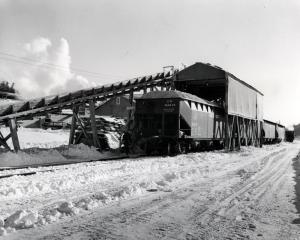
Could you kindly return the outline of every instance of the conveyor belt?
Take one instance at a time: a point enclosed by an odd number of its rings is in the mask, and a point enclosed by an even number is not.
[[[113,96],[126,94],[132,91],[139,91],[146,88],[158,86],[170,86],[172,79],[172,72],[162,72],[152,75],[150,75],[114,83],[92,88],[80,90],[73,92],[55,95],[34,99],[23,101],[18,102],[13,104],[9,103],[0,107],[0,124],[4,123],[8,120],[13,118],[20,119],[30,116],[40,115],[57,109],[66,108],[76,104],[86,102],[92,99],[103,100],[110,98]]]

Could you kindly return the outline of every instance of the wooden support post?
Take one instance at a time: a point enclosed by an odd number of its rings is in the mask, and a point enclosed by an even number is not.
[[[74,144],[74,140],[76,125],[76,116],[74,115],[77,115],[79,108],[79,106],[73,106],[73,113],[71,125],[69,139],[69,145]]]
[[[228,77],[226,72],[225,75],[225,151],[229,151],[230,144],[229,131],[229,124],[228,107]]]
[[[228,116],[228,127],[227,131],[228,129],[227,142],[227,151],[230,151],[231,149],[232,136],[231,125],[232,127],[231,121],[231,117]]]
[[[9,120],[9,124],[12,140],[13,145],[15,152],[18,152],[20,150],[20,146],[17,132],[17,126],[16,119],[14,118]]]
[[[259,121],[257,120],[255,120],[255,125],[256,139],[256,147],[259,147],[260,143],[260,142],[259,139],[260,141],[259,136]]]
[[[243,118],[244,129],[245,139],[245,146],[248,146],[248,135],[247,128],[248,130],[247,126],[247,122],[244,121],[247,121]]]
[[[236,135],[235,137],[236,131],[236,126],[235,121],[236,123],[235,119],[236,121],[236,116],[231,117],[233,118],[232,123],[231,132],[230,130],[231,134],[231,141],[232,139],[231,143],[232,141],[231,146],[231,150],[235,151],[233,150],[235,150],[236,140]]]
[[[217,122],[216,116],[214,113],[213,124],[213,138],[216,139],[217,137],[217,133],[218,129],[216,125],[218,124],[216,124]]]
[[[238,147],[237,145],[238,149],[239,150],[241,146],[241,138],[240,127],[239,118],[238,116],[236,120],[237,126],[237,134],[238,140],[237,138],[238,143],[237,141]]]
[[[251,124],[251,145],[254,146],[254,131],[253,120],[250,120]]]
[[[101,148],[98,137],[96,124],[95,113],[95,107],[94,100],[90,100],[89,102],[90,116],[91,127],[93,138],[93,144],[94,146],[99,148],[101,151]]]
[[[263,142],[262,129],[263,131],[262,121],[259,121],[260,126],[259,127],[260,141],[260,148],[262,148]]]

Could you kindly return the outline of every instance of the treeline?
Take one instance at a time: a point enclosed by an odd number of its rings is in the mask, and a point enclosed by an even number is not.
[[[10,84],[8,83],[10,82],[5,81],[1,81],[0,84],[0,91],[5,92],[12,93],[16,93],[16,91],[14,87],[14,83]]]
[[[0,79],[0,99],[18,99],[17,93],[18,93],[14,87],[14,83],[10,83],[6,81],[1,81]]]

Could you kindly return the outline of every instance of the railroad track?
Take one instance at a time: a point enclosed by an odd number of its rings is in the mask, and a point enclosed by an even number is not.
[[[94,160],[84,161],[69,162],[45,164],[41,165],[41,164],[22,166],[14,167],[10,167],[0,168],[0,179],[7,178],[15,176],[28,176],[38,174],[36,173],[54,172],[61,169],[60,167],[63,166],[75,165],[94,162],[101,162],[116,161],[124,159],[134,159],[145,156],[147,156],[143,154],[138,154],[140,155],[128,156],[122,156],[106,158],[98,159]],[[2,174],[1,173],[6,171],[13,170],[23,170],[25,169],[29,169],[28,171],[24,171],[16,173]],[[42,168],[41,170],[33,171],[32,168]],[[49,169],[44,169],[50,167],[58,167],[54,169],[53,168]],[[63,169],[68,169],[70,167],[67,167]]]

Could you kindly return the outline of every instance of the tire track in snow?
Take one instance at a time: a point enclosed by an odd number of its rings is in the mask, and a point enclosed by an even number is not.
[[[215,234],[217,231],[229,234],[231,239],[245,238],[245,230],[251,222],[249,219],[243,219],[247,222],[237,221],[235,220],[233,215],[235,211],[244,210],[247,205],[255,206],[263,198],[264,194],[269,193],[270,187],[284,179],[284,175],[288,170],[290,164],[287,160],[293,158],[293,153],[289,154],[286,150],[275,153],[273,153],[261,160],[266,163],[262,169],[257,173],[253,175],[250,179],[245,181],[240,187],[238,183],[234,188],[235,189],[234,194],[226,196],[212,206],[202,211],[200,216],[195,217],[195,221],[200,223],[197,225],[204,229],[205,229],[202,233],[201,237],[208,238],[212,238],[216,237],[215,235],[210,235],[211,232]],[[235,201],[238,196],[239,201]],[[251,190],[251,194],[247,193]],[[256,194],[254,193],[260,191]]]
[[[266,162],[267,164],[263,166],[262,170],[252,176],[245,181],[241,185],[241,182],[232,187],[233,193],[227,194],[213,205],[208,207],[207,209],[202,212],[203,217],[201,222],[203,223],[211,221],[210,217],[219,214],[213,214],[223,209],[230,209],[230,204],[236,197],[241,196],[250,190],[254,191],[254,190],[267,182],[272,177],[276,170],[279,170],[279,167],[282,163],[277,164],[277,167],[272,164],[269,164],[270,162],[275,160],[276,162],[283,156],[286,149],[272,153],[261,160],[261,162]],[[254,178],[252,177],[258,174],[258,177]]]

